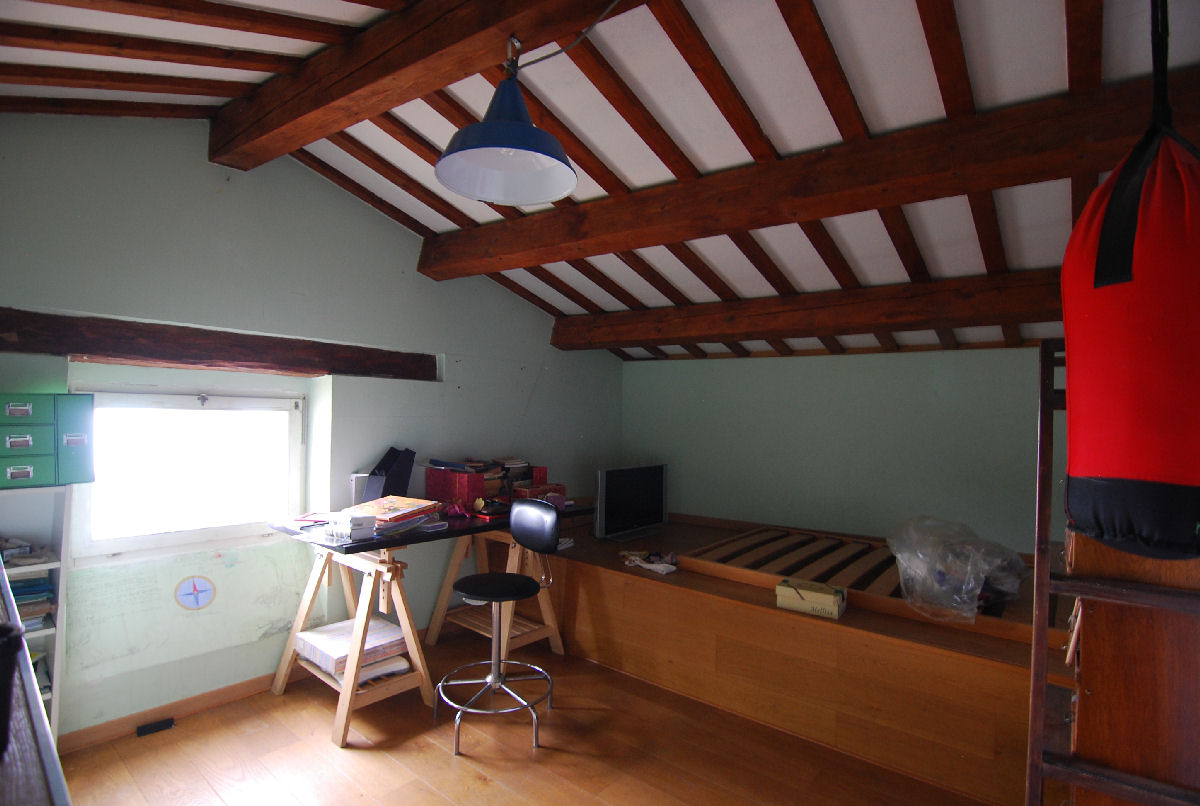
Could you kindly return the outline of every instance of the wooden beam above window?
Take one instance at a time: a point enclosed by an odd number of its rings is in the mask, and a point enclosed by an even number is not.
[[[328,374],[428,381],[437,380],[437,361],[435,355],[394,351],[350,345],[173,325],[143,323],[116,319],[45,314],[0,307],[0,352],[47,354],[103,362],[316,376]]]

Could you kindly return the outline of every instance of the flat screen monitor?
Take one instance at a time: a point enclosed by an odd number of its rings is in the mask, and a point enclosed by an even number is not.
[[[616,540],[628,540],[644,536],[665,525],[668,518],[666,497],[667,469],[665,464],[598,470],[597,475],[597,487],[594,530],[596,538]]]

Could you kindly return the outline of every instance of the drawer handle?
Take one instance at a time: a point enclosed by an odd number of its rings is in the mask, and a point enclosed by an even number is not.
[[[7,402],[5,405],[5,415],[11,417],[26,417],[33,416],[33,404],[28,402],[23,403],[13,402]]]
[[[6,468],[7,480],[28,480],[33,478],[34,474],[33,466],[27,465],[21,466],[10,466]]]
[[[85,447],[88,443],[88,438],[86,433],[63,433],[63,445],[66,447]]]
[[[9,449],[26,449],[33,448],[33,439],[32,434],[11,434],[5,436],[5,446]]]

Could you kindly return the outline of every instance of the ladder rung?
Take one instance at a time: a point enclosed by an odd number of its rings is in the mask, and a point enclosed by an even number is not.
[[[1200,593],[1128,581],[1083,577],[1064,577],[1055,575],[1050,578],[1049,592],[1120,604],[1167,609],[1177,612],[1200,615]]]
[[[1084,787],[1090,790],[1130,800],[1148,806],[1200,806],[1200,791],[1134,775],[1073,757],[1045,751],[1042,757],[1044,774],[1070,784]]]

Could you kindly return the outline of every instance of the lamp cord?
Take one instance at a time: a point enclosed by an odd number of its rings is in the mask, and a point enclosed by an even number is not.
[[[510,76],[515,77],[519,69],[526,68],[568,51],[588,36],[593,29],[610,13],[620,0],[612,0],[599,16],[586,28],[582,31],[578,37],[567,45],[523,65],[518,64],[520,53],[520,42],[514,34],[509,40],[509,56],[504,65]],[[515,56],[513,52],[515,47]]]

